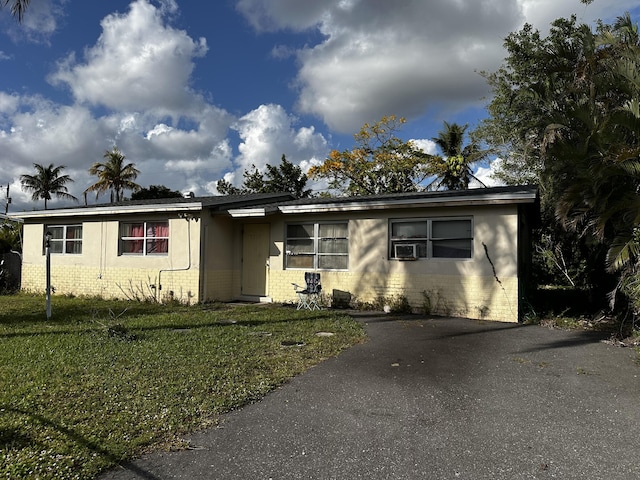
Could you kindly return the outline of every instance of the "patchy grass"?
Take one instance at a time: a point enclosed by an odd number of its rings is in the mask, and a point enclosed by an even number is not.
[[[275,305],[245,306],[209,305],[186,307],[62,297],[53,297],[52,320],[46,321],[44,296],[21,295],[0,296],[0,478],[77,479],[91,478],[102,471],[152,448],[185,448],[181,436],[187,432],[213,425],[218,415],[256,400],[288,379],[363,339],[363,329],[349,317],[326,311],[300,311]],[[320,331],[336,334],[332,336],[317,336]]]

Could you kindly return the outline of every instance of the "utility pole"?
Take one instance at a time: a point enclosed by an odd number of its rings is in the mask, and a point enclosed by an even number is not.
[[[45,234],[45,261],[46,298],[46,317],[49,321],[51,317],[51,270],[50,256],[51,250],[50,250],[52,234],[48,230]]]
[[[6,189],[6,194],[5,211],[5,215],[8,214],[9,204],[11,203],[10,190],[10,183],[8,183]]]

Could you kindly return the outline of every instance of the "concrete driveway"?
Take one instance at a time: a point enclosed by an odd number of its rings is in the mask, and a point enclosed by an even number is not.
[[[634,351],[604,344],[592,335],[544,328],[460,319],[374,316],[360,316],[370,340],[316,366],[257,403],[224,416],[218,428],[188,437],[194,450],[152,454],[100,478],[107,479],[382,479],[640,479],[640,366],[634,363]]]

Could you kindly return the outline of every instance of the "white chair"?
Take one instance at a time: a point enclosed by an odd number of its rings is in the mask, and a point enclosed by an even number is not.
[[[299,299],[298,301],[297,310],[303,309],[314,310],[320,310],[319,302],[322,288],[320,282],[320,273],[309,272],[305,272],[305,281],[306,285],[304,288],[297,284],[293,283],[294,289],[297,294]]]

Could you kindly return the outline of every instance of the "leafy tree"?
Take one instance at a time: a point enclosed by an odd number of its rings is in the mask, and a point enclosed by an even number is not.
[[[430,157],[428,172],[437,177],[426,187],[436,189],[443,187],[449,190],[467,189],[472,178],[484,186],[478,178],[473,175],[471,166],[475,163],[482,160],[488,155],[488,151],[481,150],[476,143],[471,143],[463,147],[464,139],[468,125],[461,126],[455,123],[451,124],[445,121],[443,130],[439,132],[437,137],[432,138],[445,157],[435,156]]]
[[[16,222],[9,221],[0,222],[0,254],[12,251],[21,251],[22,247],[21,243],[22,225]]]
[[[410,141],[403,141],[396,136],[400,128],[405,122],[405,118],[397,118],[393,115],[384,117],[373,125],[365,123],[359,132],[354,135],[356,146],[350,150],[341,151],[333,150],[323,164],[311,168],[308,173],[310,177],[328,180],[329,188],[350,196],[365,195],[374,195],[384,193],[413,192],[422,189],[420,185],[428,175],[427,170],[429,156]]]
[[[124,201],[124,190],[138,191],[141,187],[134,182],[139,172],[133,163],[125,163],[125,155],[115,146],[110,150],[105,151],[103,156],[107,162],[96,162],[89,168],[89,174],[98,176],[98,181],[86,189],[85,192],[96,191],[96,199],[101,194],[109,190],[111,191],[110,203]]]
[[[224,195],[232,195],[254,193],[268,193],[289,192],[296,198],[305,198],[311,196],[311,190],[305,188],[308,180],[307,175],[303,173],[300,167],[293,164],[287,160],[284,153],[281,158],[281,163],[278,167],[266,164],[266,178],[253,164],[250,171],[245,171],[243,174],[244,179],[242,187],[236,187],[226,180],[222,179],[217,182],[217,188],[218,192]]]
[[[61,175],[61,172],[67,167],[63,166],[54,167],[53,163],[46,167],[34,163],[33,166],[36,171],[36,175],[31,175],[25,174],[20,177],[22,189],[32,193],[32,200],[36,201],[42,199],[44,200],[44,208],[47,209],[48,201],[54,196],[57,198],[68,199],[76,201],[78,199],[69,193],[66,184],[74,181],[67,175]]]
[[[177,191],[171,191],[168,187],[160,185],[151,185],[147,188],[142,188],[132,193],[131,200],[159,199],[168,198],[182,198],[183,196],[181,192]]]
[[[11,3],[11,14],[17,17],[20,22],[22,21],[25,12],[31,0],[1,0],[1,4],[0,6],[4,7]]]
[[[595,31],[585,25],[578,25],[575,18],[554,20],[549,36],[544,38],[529,26],[509,36],[505,44],[509,54],[502,68],[487,78],[494,91],[494,97],[489,107],[490,117],[474,134],[504,154],[502,176],[509,183],[521,183],[524,178],[537,180],[540,184],[544,226],[541,234],[553,233],[556,244],[560,244],[564,252],[580,252],[570,260],[576,265],[582,261],[589,276],[588,286],[606,288],[604,268],[616,273],[618,284],[630,297],[640,313],[640,290],[628,287],[639,284],[640,228],[640,57],[640,42],[637,27],[626,14],[611,25],[599,24]]]
[[[487,143],[502,160],[494,176],[508,185],[527,184],[539,184],[544,166],[543,152],[546,128],[554,111],[562,109],[566,102],[569,87],[574,80],[574,68],[581,62],[582,56],[581,38],[589,31],[589,27],[577,24],[576,17],[568,19],[561,18],[552,22],[549,34],[545,38],[528,23],[520,31],[509,34],[504,43],[507,54],[504,64],[494,73],[482,72],[493,92],[492,99],[487,108],[489,115],[471,135],[474,141]]]
[[[553,184],[557,200],[556,214],[566,227],[583,235],[591,235],[607,246],[607,267],[612,271],[619,271],[623,285],[630,277],[637,283],[640,264],[640,139],[640,39],[637,27],[628,15],[619,18],[613,26],[602,26],[597,36],[585,31],[583,42],[584,61],[577,66],[576,72],[582,75],[572,87],[590,92],[582,97],[571,91],[565,108],[554,115],[554,123],[548,127],[546,157],[551,160],[545,172],[547,183]],[[637,299],[640,306],[640,295]]]

